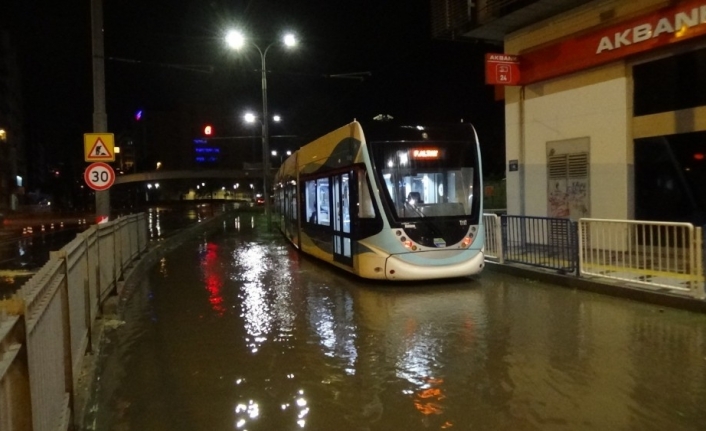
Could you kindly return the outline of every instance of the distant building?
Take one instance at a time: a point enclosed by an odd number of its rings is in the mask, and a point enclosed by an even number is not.
[[[24,192],[26,173],[26,164],[24,156],[24,136],[22,122],[22,108],[20,88],[20,74],[15,52],[11,43],[9,32],[0,28],[0,212],[16,208]]]
[[[519,56],[519,82],[504,87],[505,110],[507,209],[509,214],[577,218],[584,217],[692,222],[699,225],[706,224],[706,129],[706,0],[669,1],[665,0],[449,0],[431,2],[434,38],[457,40],[483,39],[498,42],[498,53]]]

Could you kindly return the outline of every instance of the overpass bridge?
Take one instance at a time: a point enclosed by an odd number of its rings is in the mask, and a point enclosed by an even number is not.
[[[177,200],[211,199],[222,200],[242,199],[253,201],[262,195],[263,190],[263,171],[261,166],[235,169],[158,170],[143,172],[117,175],[113,186],[110,190],[111,206],[116,207],[140,205],[149,202]],[[276,169],[271,169],[270,178],[274,175]]]
[[[261,181],[263,177],[263,170],[261,169],[246,169],[192,170],[158,170],[147,172],[120,175],[116,176],[114,185],[145,182],[155,182],[171,180],[196,179],[194,180],[209,179],[260,180]],[[273,169],[271,175],[275,174]]]

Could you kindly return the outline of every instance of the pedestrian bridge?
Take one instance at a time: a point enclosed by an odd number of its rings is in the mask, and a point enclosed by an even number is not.
[[[204,179],[215,178],[224,179],[228,178],[237,179],[241,179],[245,178],[252,179],[262,179],[262,169],[228,169],[226,170],[159,170],[148,172],[120,175],[116,176],[114,184],[122,184],[161,181],[179,179]]]

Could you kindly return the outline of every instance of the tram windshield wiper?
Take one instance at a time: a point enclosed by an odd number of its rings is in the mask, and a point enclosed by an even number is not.
[[[422,212],[415,206],[409,203],[410,202],[405,202],[404,204],[404,208],[410,207],[418,216],[422,218],[423,218],[427,216]]]

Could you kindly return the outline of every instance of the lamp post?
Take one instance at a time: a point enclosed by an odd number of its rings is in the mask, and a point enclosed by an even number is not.
[[[286,152],[282,153],[280,153],[276,150],[272,150],[271,154],[273,157],[277,157],[279,154],[279,166],[281,166],[283,162],[285,155],[285,153],[287,157],[291,156],[292,153],[291,150],[287,150]]]
[[[269,137],[268,122],[267,99],[267,80],[266,57],[270,48],[280,41],[273,41],[263,50],[255,42],[249,41],[251,45],[255,47],[260,54],[261,62],[261,78],[262,100],[262,123],[263,177],[264,209],[267,217],[267,223],[268,229],[270,224],[270,213],[269,192],[267,188],[269,171],[268,167],[269,163]],[[242,33],[236,30],[232,30],[227,33],[225,40],[227,44],[232,48],[238,50],[242,48],[248,41]],[[296,45],[297,41],[293,34],[289,33],[284,35],[282,42],[286,47],[292,47]]]

